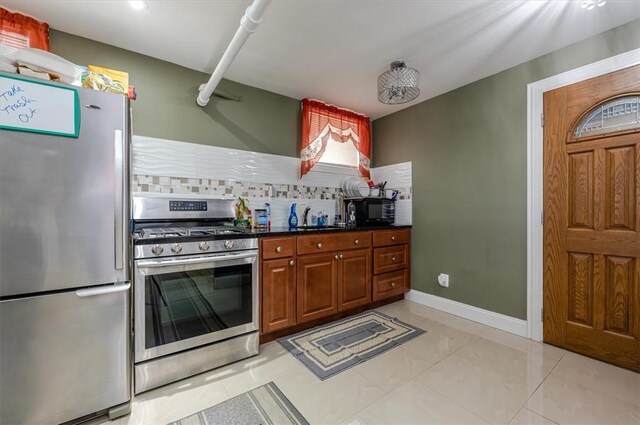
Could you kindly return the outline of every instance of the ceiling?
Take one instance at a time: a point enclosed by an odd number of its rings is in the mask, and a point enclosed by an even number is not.
[[[227,72],[225,78],[299,99],[310,97],[367,114],[373,119],[383,116],[537,57],[640,17],[640,0],[609,0],[606,6],[589,11],[580,8],[579,1],[541,0],[515,1],[443,0],[273,0],[261,24],[248,40]],[[0,5],[34,16],[49,23],[51,27],[206,72],[211,73],[238,27],[239,21],[250,1],[198,0],[148,0],[149,8],[141,12],[132,11],[127,1],[92,0],[0,0]],[[421,72],[421,95],[408,104],[393,106],[380,104],[376,98],[377,76],[388,69],[390,61],[401,59]]]

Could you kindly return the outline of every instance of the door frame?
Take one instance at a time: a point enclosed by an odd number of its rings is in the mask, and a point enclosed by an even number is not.
[[[534,82],[527,85],[527,333],[529,338],[541,342],[543,338],[543,323],[542,319],[543,297],[543,144],[542,114],[543,110],[543,93],[548,91],[632,66],[640,64],[640,49],[636,49]]]

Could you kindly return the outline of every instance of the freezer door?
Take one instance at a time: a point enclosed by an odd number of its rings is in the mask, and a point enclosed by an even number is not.
[[[9,300],[0,302],[0,424],[51,424],[64,422],[126,402],[130,399],[130,360],[129,283],[83,289],[56,294]]]
[[[128,280],[127,271],[127,238],[128,204],[126,188],[128,184],[128,100],[123,96],[79,88],[81,116],[81,131],[78,139],[4,130],[0,130],[0,296],[33,293]]]

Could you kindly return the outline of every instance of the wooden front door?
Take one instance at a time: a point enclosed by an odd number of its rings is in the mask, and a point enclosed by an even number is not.
[[[640,122],[640,66],[636,66],[544,93],[544,341],[577,352],[640,372]]]

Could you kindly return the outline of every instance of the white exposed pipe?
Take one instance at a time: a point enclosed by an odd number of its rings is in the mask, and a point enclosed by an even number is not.
[[[239,27],[206,85],[199,86],[199,94],[196,100],[197,104],[202,107],[207,105],[211,96],[225,73],[250,35],[254,32],[258,26],[262,22],[262,18],[271,0],[255,0],[246,10],[244,15],[241,19]]]

